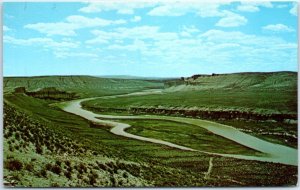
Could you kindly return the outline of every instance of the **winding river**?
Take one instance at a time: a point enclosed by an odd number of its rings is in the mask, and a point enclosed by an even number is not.
[[[150,91],[146,91],[127,94],[123,95],[119,95],[100,97],[88,98],[71,101],[63,103],[62,109],[67,112],[75,114],[89,120],[101,124],[112,126],[111,133],[122,136],[143,141],[145,141],[163,145],[187,151],[201,152],[206,154],[223,156],[241,159],[262,161],[279,163],[298,166],[298,156],[297,149],[265,141],[258,138],[242,132],[239,130],[233,127],[205,120],[180,117],[162,116],[155,116],[151,115],[145,116],[118,116],[97,114],[82,108],[81,102],[101,98],[105,99],[110,98],[144,95],[149,94],[158,94],[163,93],[159,90],[154,90]],[[234,154],[223,154],[198,150],[157,139],[144,137],[128,133],[124,130],[130,127],[130,125],[119,122],[106,120],[109,119],[150,119],[172,121],[195,125],[204,128],[213,133],[255,150],[265,153],[266,156],[250,156]]]

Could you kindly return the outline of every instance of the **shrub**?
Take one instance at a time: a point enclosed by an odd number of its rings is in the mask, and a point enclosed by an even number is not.
[[[18,141],[20,138],[20,133],[18,132],[15,133],[15,137]]]
[[[69,179],[71,179],[72,176],[70,171],[67,171],[63,174]]]
[[[17,171],[21,170],[23,166],[22,162],[18,161],[20,160],[12,159],[14,160],[9,160],[5,163],[5,167],[10,170],[16,171],[17,169]]]
[[[128,178],[129,177],[127,172],[124,172],[123,175],[124,178]]]
[[[97,162],[99,168],[105,171],[108,169],[106,165],[99,162]]]
[[[80,163],[78,167],[78,171],[80,171],[80,173],[86,172],[87,170],[86,166],[82,163]]]
[[[42,147],[37,145],[36,147],[36,151],[38,154],[42,154],[43,152],[42,148],[40,148]]]
[[[9,151],[13,152],[14,150],[13,146],[9,145]]]
[[[68,160],[66,160],[65,163],[66,166],[70,167],[71,166],[71,162]]]
[[[61,167],[57,165],[53,165],[51,169],[52,172],[58,174],[58,176],[61,172]]]
[[[49,163],[48,162],[45,166],[46,170],[50,170],[49,171],[52,169],[52,165]]]
[[[95,184],[98,177],[98,174],[96,173],[91,174],[89,176],[89,180],[90,178],[89,183],[90,185],[94,185],[94,182]]]
[[[60,187],[60,185],[56,182],[55,182],[51,184],[51,187]]]
[[[112,184],[112,187],[115,187],[116,185],[116,181],[113,175],[112,177],[111,175],[110,180]]]
[[[62,161],[58,160],[56,161],[56,165],[61,166],[61,162]]]
[[[36,158],[31,158],[32,163],[33,162],[37,160]]]

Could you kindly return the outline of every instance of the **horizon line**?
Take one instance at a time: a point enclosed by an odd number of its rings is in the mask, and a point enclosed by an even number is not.
[[[245,72],[241,72],[215,73],[206,74],[202,73],[196,73],[192,75],[186,76],[148,76],[130,75],[121,75],[123,74],[117,75],[98,75],[80,74],[56,74],[50,75],[52,74],[46,75],[18,75],[20,76],[12,75],[6,75],[8,76],[3,75],[4,79],[6,77],[28,77],[42,77],[61,76],[83,76],[102,77],[128,77],[147,78],[175,78],[186,77],[190,77],[196,75],[204,75],[211,76],[214,74],[222,75],[231,74],[243,74],[247,73],[251,74],[258,73],[278,73],[283,72],[298,73],[298,71],[248,71],[243,71]]]

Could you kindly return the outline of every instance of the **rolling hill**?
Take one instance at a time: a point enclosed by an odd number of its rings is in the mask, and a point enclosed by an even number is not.
[[[118,79],[104,78],[89,76],[41,76],[37,77],[4,77],[4,83],[3,81],[4,88],[4,92],[11,92],[17,87],[25,87],[29,91],[36,91],[43,88],[54,87],[60,90],[75,92],[79,95],[83,97],[90,96],[96,96],[110,94],[126,93],[130,92],[137,91],[154,88],[162,88],[164,84],[160,81],[155,81],[128,79]]]
[[[223,74],[201,75],[194,75],[191,77],[183,78],[180,80],[176,80],[170,81],[166,83],[165,87],[169,88],[168,91],[182,91],[195,90],[218,89],[275,89],[296,90],[297,86],[297,72],[275,72],[263,73],[255,72],[253,73],[241,73]]]

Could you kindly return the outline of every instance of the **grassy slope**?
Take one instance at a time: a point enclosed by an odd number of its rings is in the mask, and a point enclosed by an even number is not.
[[[10,102],[19,110],[26,113],[32,118],[39,121],[43,125],[52,130],[54,130],[55,134],[62,135],[72,141],[80,142],[81,146],[102,156],[106,156],[110,159],[120,159],[137,163],[141,166],[138,173],[129,167],[123,167],[123,169],[134,176],[138,179],[144,180],[145,184],[152,184],[156,186],[232,186],[248,185],[252,186],[259,185],[291,185],[296,183],[296,177],[297,167],[252,161],[241,160],[219,157],[214,157],[214,167],[210,178],[205,180],[203,178],[208,168],[209,156],[202,154],[182,151],[150,143],[143,142],[113,135],[109,132],[109,128],[101,126],[97,128],[90,128],[88,122],[74,115],[66,113],[56,108],[48,106],[49,101],[41,100],[21,95],[5,96],[5,100]],[[53,155],[40,165],[49,162],[53,165],[56,161],[62,159],[64,152],[55,152],[54,157]],[[5,157],[13,153],[13,158],[31,159],[30,154],[25,154],[14,151],[10,152],[6,150]],[[92,156],[90,160],[83,159],[83,161],[92,165],[86,167],[96,167]],[[52,185],[61,185],[54,178],[50,177],[50,182],[45,182],[46,186],[53,182],[57,182]],[[21,172],[15,171],[7,171],[9,175],[17,175]],[[20,175],[31,176],[36,174],[25,171]],[[110,186],[113,179],[109,179],[104,185]],[[74,162],[74,166],[81,163],[82,161]],[[117,164],[114,168],[122,167]],[[74,183],[80,186],[85,186],[75,182]],[[53,176],[50,171],[49,176]],[[66,179],[64,177],[56,179]],[[25,165],[28,161],[24,160]],[[75,155],[74,160],[78,158]],[[24,180],[23,177],[18,179]]]
[[[131,107],[143,107],[166,108],[187,109],[191,108],[196,109],[201,109],[222,110],[231,109],[241,111],[264,113],[297,113],[297,75],[293,72],[280,72],[276,73],[252,73],[232,74],[216,76],[202,77],[195,79],[185,79],[185,82],[190,85],[181,85],[168,88],[165,94],[157,95],[151,95],[132,97],[126,97],[111,99],[101,99],[84,102],[83,105],[87,108],[96,111],[100,108],[128,109]],[[242,129],[246,129],[248,133],[270,141],[287,145],[297,147],[297,124],[273,123],[257,123],[253,121],[219,121]],[[103,110],[110,114],[108,109]],[[295,137],[292,137],[284,134],[286,133]],[[270,132],[275,134],[265,134]]]
[[[256,88],[265,89],[272,88],[270,89],[279,88],[296,88],[297,84],[297,72],[271,72],[267,73],[244,73],[222,74],[214,76],[199,77],[194,79],[190,78],[185,79],[185,83],[194,84],[201,88],[207,89],[226,88],[231,89],[238,88],[242,89],[243,88]]]
[[[36,90],[40,88],[51,87],[55,87],[60,90],[76,92],[78,94],[83,97],[93,96],[97,96],[110,94],[114,94],[127,93],[146,89],[157,88],[162,88],[163,84],[161,81],[133,80],[135,79],[115,79],[103,78],[88,76],[44,76],[40,77],[5,77],[3,82],[4,88],[4,92],[9,92],[13,91],[15,87],[26,87],[27,91],[32,91]]]
[[[161,106],[162,107],[195,108],[226,109],[235,109],[249,111],[276,113],[297,113],[297,73],[291,72],[279,72],[277,73],[245,73],[231,74],[216,76],[200,77],[196,79],[185,79],[185,85],[179,85],[168,88],[165,90],[166,94],[160,95],[151,95],[140,97],[136,97],[120,98],[121,101],[116,104],[116,100],[95,100],[84,104],[90,106],[96,106],[120,108],[134,106],[138,107],[143,106],[148,107],[152,106],[157,107]]]
[[[73,139],[68,138],[61,134],[57,133],[52,129],[38,121],[19,111],[9,104],[5,104],[4,108],[4,177],[6,181],[15,186],[22,187],[81,187],[104,186],[141,186],[150,185],[140,174],[140,168],[148,167],[135,162],[128,162],[124,160],[106,157],[88,149],[79,142]]]
[[[272,90],[264,91],[246,90],[242,91],[238,90],[224,90],[216,89],[218,90],[200,91],[182,91],[171,93],[172,92],[159,95],[150,95],[135,97],[125,97],[114,99],[100,99],[82,103],[86,106],[93,107],[109,107],[118,108],[141,107],[161,107],[170,108],[174,107],[181,108],[193,108],[197,107],[199,108],[222,109],[232,109],[261,112],[266,111],[270,113],[296,113],[297,107],[297,91],[276,91]]]

